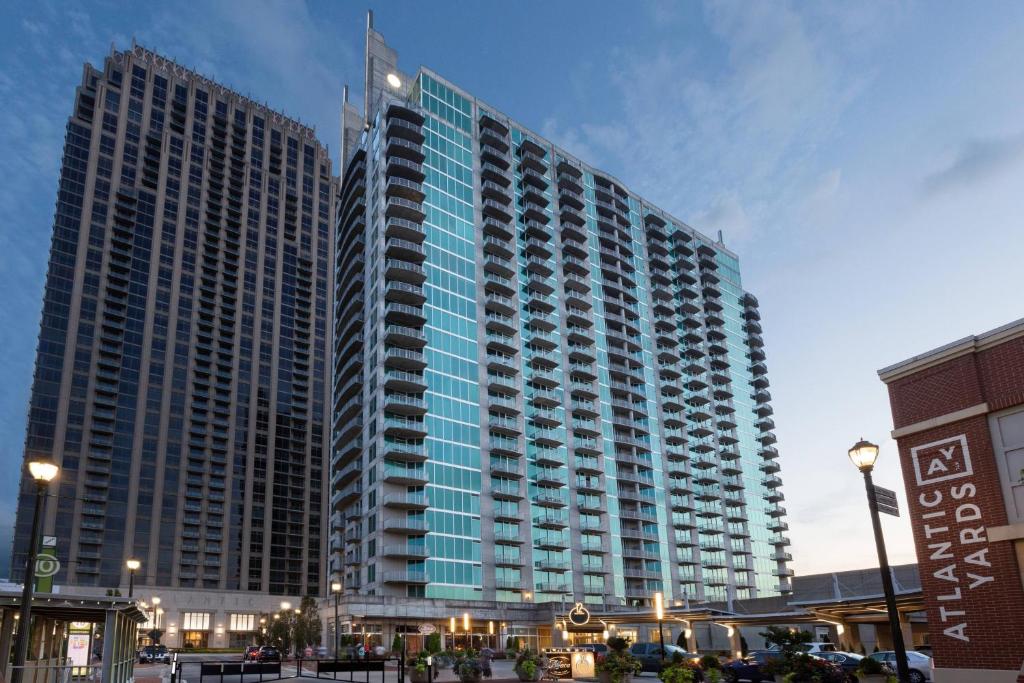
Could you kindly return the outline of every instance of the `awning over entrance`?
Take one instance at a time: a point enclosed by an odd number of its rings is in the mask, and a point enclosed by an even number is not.
[[[665,607],[664,621],[704,622],[708,621],[728,625],[759,625],[828,622],[884,623],[888,619],[883,595],[871,595],[839,599],[793,602],[787,603],[787,610],[759,613],[740,613],[710,608]],[[567,629],[571,632],[591,632],[593,623],[606,624],[658,624],[654,609],[647,608],[630,610],[625,609],[603,612],[591,612],[591,623],[584,627],[577,627],[568,622]],[[923,593],[919,590],[898,593],[896,597],[898,611],[904,615],[924,610]]]

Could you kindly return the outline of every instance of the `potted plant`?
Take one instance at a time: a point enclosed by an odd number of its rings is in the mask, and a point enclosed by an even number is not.
[[[699,659],[700,668],[703,673],[704,680],[708,683],[720,683],[724,676],[722,663],[719,657],[708,653]]]
[[[634,675],[638,675],[643,668],[640,662],[627,651],[628,642],[622,637],[613,637],[608,640],[609,652],[596,666],[601,683],[630,683]]]
[[[422,650],[417,655],[409,664],[408,669],[408,678],[411,683],[425,683],[429,680],[428,669],[428,659],[429,655],[426,650]]]
[[[783,683],[846,683],[846,675],[839,667],[825,660],[809,656],[803,652],[788,661],[788,671],[781,675],[776,670],[774,679]],[[784,660],[776,660],[776,663]]]
[[[877,660],[865,656],[859,663],[856,672],[857,679],[859,683],[887,683],[890,679],[890,672],[887,667]]]
[[[526,647],[517,657],[515,663],[514,670],[520,681],[526,682],[539,680],[541,673],[540,660],[536,653]]]
[[[479,683],[482,678],[482,674],[483,670],[479,658],[468,654],[459,660],[456,665],[456,672],[461,683]]]
[[[674,661],[673,663],[664,667],[657,677],[664,683],[695,683],[697,670],[695,666],[689,662],[681,661]]]

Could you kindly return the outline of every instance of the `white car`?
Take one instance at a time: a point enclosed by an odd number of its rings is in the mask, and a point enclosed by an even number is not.
[[[931,657],[916,651],[908,651],[906,652],[911,683],[925,683],[931,681],[932,662]],[[894,651],[883,651],[873,653],[869,656],[874,659],[889,665],[891,669],[896,670],[896,659]]]
[[[812,654],[823,652],[834,652],[838,650],[833,642],[811,642],[803,644],[800,646],[803,651]],[[768,648],[769,652],[781,651],[781,647],[774,645]]]

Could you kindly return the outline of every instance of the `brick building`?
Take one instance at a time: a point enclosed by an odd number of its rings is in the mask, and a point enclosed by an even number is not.
[[[1024,682],[1024,323],[1022,319],[986,333],[965,338],[881,370],[880,377],[888,386],[894,424],[893,436],[898,442],[935,660],[937,682],[963,681]]]

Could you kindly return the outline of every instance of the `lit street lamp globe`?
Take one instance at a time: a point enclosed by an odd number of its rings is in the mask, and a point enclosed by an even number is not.
[[[859,470],[863,472],[872,470],[879,454],[879,447],[871,442],[862,439],[849,449],[848,454],[852,462]]]

